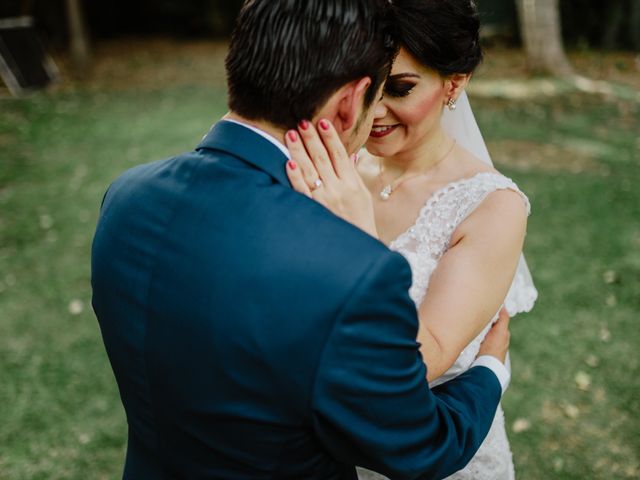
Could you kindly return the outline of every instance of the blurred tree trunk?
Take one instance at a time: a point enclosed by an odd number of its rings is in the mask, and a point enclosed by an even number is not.
[[[618,45],[618,41],[623,24],[625,11],[623,0],[609,0],[602,39],[602,47],[609,50],[613,50]]]
[[[537,73],[549,73],[553,75],[564,76],[571,75],[573,71],[565,53],[562,39],[559,6],[559,0],[516,0],[522,38],[525,49],[530,70]]]
[[[629,26],[629,36],[633,47],[636,51],[640,51],[640,1],[635,0],[631,2],[631,8]]]
[[[87,74],[90,62],[90,50],[88,34],[81,3],[81,0],[66,0],[67,15],[68,21],[71,54],[74,67],[76,74],[81,77]]]

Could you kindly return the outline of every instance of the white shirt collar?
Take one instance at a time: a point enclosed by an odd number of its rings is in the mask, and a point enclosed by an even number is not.
[[[233,119],[224,118],[223,121],[231,122],[240,125],[249,129],[261,136],[273,144],[285,155],[287,159],[292,158],[287,148],[279,141],[274,137],[268,133],[253,126],[243,122]]]

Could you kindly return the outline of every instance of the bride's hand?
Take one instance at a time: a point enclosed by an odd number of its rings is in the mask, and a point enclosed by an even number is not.
[[[356,155],[349,156],[334,127],[328,120],[319,120],[317,130],[309,121],[302,121],[296,130],[290,130],[285,136],[287,146],[291,154],[291,160],[287,164],[287,174],[292,185],[295,190],[316,200],[338,216],[355,225],[371,235],[377,238],[372,197],[357,171],[355,165]]]

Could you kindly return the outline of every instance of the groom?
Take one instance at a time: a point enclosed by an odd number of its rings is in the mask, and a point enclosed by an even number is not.
[[[303,118],[332,120],[351,152],[363,144],[370,130],[374,108],[397,48],[389,35],[386,0],[247,0],[240,15],[227,58],[230,115],[212,128],[195,151],[129,170],[111,185],[105,197],[93,245],[92,271],[93,303],[127,415],[129,434],[124,479],[354,479],[357,464],[397,479],[442,478],[463,467],[474,454],[488,430],[508,375],[502,364],[509,334],[502,323],[489,334],[475,368],[430,392],[416,338],[418,326],[415,307],[407,293],[411,280],[407,262],[382,244],[290,188],[284,169],[289,154],[282,144],[285,132]]]

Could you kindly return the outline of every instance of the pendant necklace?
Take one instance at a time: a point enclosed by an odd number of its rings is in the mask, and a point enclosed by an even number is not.
[[[384,201],[388,200],[394,191],[398,189],[403,183],[409,180],[425,174],[425,171],[434,168],[446,159],[453,150],[457,142],[454,140],[451,146],[443,156],[434,164],[424,171],[402,178],[403,173],[397,177],[391,182],[385,185],[382,180],[382,176],[384,172],[381,159],[379,162],[379,172],[378,177],[383,187],[378,196]]]

